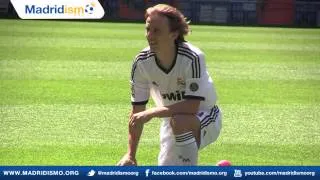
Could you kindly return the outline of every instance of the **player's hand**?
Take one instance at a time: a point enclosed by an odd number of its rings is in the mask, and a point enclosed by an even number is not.
[[[150,113],[147,111],[141,111],[143,112],[136,113],[131,116],[130,119],[129,125],[133,127],[138,126],[140,126],[144,124],[150,120],[152,118]]]
[[[135,158],[127,154],[125,155],[124,155],[122,159],[117,163],[117,166],[137,166],[137,162]]]

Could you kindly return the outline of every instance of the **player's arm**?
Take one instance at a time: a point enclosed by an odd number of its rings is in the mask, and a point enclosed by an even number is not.
[[[123,166],[132,165],[137,165],[136,154],[138,147],[139,142],[143,129],[143,125],[145,125],[141,123],[137,125],[133,126],[130,123],[135,114],[139,113],[140,112],[144,112],[146,108],[146,105],[133,105],[130,114],[129,118],[128,135],[128,148],[127,152],[123,157],[118,163],[117,165]]]
[[[157,117],[171,117],[177,114],[196,114],[198,111],[200,103],[201,100],[195,99],[186,99],[184,101],[167,106],[160,107],[156,107],[148,109],[146,113],[149,114],[150,118]]]
[[[196,114],[198,111],[200,103],[201,100],[195,99],[187,99],[187,100],[177,103],[168,106],[156,107],[151,108],[146,110],[139,113],[135,113],[132,117],[130,123],[129,121],[129,126],[135,127],[136,126],[142,126],[140,125],[149,122],[152,118],[156,117],[160,117],[158,118],[165,117],[171,117],[177,114]]]
[[[118,165],[124,166],[125,165],[137,165],[136,159],[135,158],[138,147],[139,142],[143,129],[143,124],[141,124],[134,126],[131,125],[132,118],[134,118],[135,114],[137,114],[145,111],[147,102],[148,102],[149,96],[149,87],[148,82],[144,76],[139,66],[139,58],[138,58],[134,61],[131,74],[131,99],[132,109],[130,113],[129,121],[128,134],[128,150],[127,152],[119,162]]]
[[[128,156],[129,156],[134,159],[135,159],[136,153],[138,146],[139,141],[143,130],[143,124],[141,124],[137,126],[130,126],[129,124],[128,130],[129,128],[128,141]],[[129,118],[129,122],[130,121],[134,114],[144,111],[146,108],[146,106],[144,105],[133,105],[132,108],[131,113]]]

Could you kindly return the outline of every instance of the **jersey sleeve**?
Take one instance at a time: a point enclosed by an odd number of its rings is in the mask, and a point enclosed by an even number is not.
[[[149,84],[146,77],[144,76],[140,66],[141,66],[141,63],[138,61],[140,60],[135,60],[132,66],[131,75],[130,86],[131,84],[131,104],[134,105],[144,105],[148,102],[150,94],[150,89]]]
[[[185,95],[185,99],[198,99],[204,101],[207,93],[206,92],[207,78],[205,78],[207,72],[204,59],[204,55],[202,53],[194,56],[196,58],[193,58],[189,68],[187,68],[185,73],[186,79],[185,83],[186,83]]]

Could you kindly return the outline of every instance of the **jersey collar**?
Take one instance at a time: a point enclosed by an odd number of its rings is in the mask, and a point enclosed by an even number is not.
[[[164,73],[169,74],[172,70],[174,67],[175,66],[178,53],[178,44],[176,44],[175,48],[176,48],[174,61],[173,62],[170,68],[168,69],[167,69],[162,66],[157,58],[156,54],[155,56],[155,61],[159,69],[163,71]]]

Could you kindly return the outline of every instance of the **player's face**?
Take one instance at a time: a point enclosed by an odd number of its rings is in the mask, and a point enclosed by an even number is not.
[[[160,15],[157,13],[152,13],[146,20],[146,37],[148,41],[151,51],[158,52],[156,51],[160,51],[164,48],[167,48],[170,43],[174,43],[175,40],[177,36],[177,32],[171,32],[169,26],[169,22],[167,18],[167,17]]]

